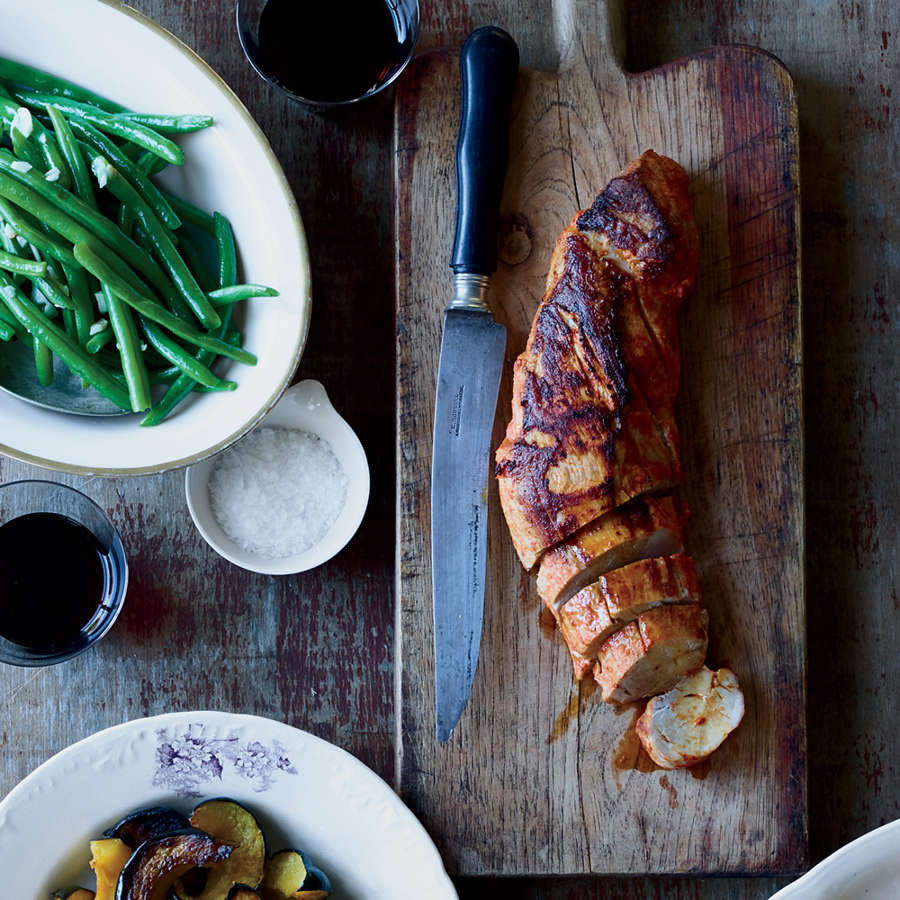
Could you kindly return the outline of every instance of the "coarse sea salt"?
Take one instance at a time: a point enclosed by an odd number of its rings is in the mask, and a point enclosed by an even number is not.
[[[307,431],[264,425],[218,457],[209,482],[209,495],[213,514],[225,533],[245,550],[273,560],[303,553],[322,540],[337,518],[346,501],[347,476],[327,441]]]

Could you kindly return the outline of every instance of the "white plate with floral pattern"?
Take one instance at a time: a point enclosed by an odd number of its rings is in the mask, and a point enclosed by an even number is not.
[[[216,712],[185,712],[137,720],[103,730],[61,751],[29,775],[0,804],[0,871],[4,872],[3,896],[23,900],[47,899],[53,890],[79,885],[92,888],[88,843],[129,812],[142,806],[165,805],[187,812],[201,799],[228,796],[255,813],[266,837],[269,853],[289,847],[299,849],[331,878],[334,900],[422,900],[452,900],[458,896],[427,833],[388,785],[352,755],[308,733],[265,718]]]

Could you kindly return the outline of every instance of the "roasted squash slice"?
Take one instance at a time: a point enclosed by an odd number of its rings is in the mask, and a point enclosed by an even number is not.
[[[168,807],[151,807],[132,812],[111,828],[104,832],[104,838],[119,838],[130,847],[135,848],[146,840],[157,838],[190,827],[190,823],[186,816]]]
[[[263,834],[253,815],[238,803],[224,798],[207,801],[197,806],[190,815],[191,825],[233,848],[227,861],[209,870],[205,886],[200,893],[191,896],[191,900],[222,900],[234,884],[243,884],[255,889],[262,881],[265,863],[265,842]],[[178,897],[187,900],[188,896],[183,884],[174,891]]]
[[[55,890],[52,894],[52,900],[94,900],[96,894],[92,891],[81,887],[76,887],[72,888]]]
[[[330,881],[324,872],[307,862],[299,851],[288,849],[274,854],[267,860],[264,876],[260,888],[264,900],[326,900],[331,890]]]
[[[232,847],[199,830],[189,828],[178,832],[144,842],[134,852],[124,867],[119,877],[114,900],[167,900],[174,884],[181,876],[195,867],[214,865],[228,859],[232,851]]]
[[[305,860],[299,850],[287,849],[275,853],[266,861],[264,875],[260,886],[264,900],[287,900],[302,888],[307,880],[308,870]]]
[[[224,900],[262,900],[260,893],[255,889],[243,884],[234,884]]]
[[[121,872],[134,851],[122,841],[116,838],[109,838],[90,842],[92,857],[90,865],[95,874],[97,882],[95,894],[95,900],[114,900],[116,892],[116,886]]]

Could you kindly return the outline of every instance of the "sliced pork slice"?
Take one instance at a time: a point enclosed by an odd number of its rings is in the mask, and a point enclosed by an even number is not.
[[[666,604],[700,603],[701,598],[694,563],[685,553],[672,556],[639,561],[604,575],[596,583],[585,588],[569,600],[558,612],[558,626],[571,652],[589,658],[596,657],[602,644],[617,631],[647,611]]]
[[[570,598],[608,572],[646,558],[676,554],[682,551],[682,515],[672,498],[647,497],[632,502],[607,514],[580,531],[564,543],[547,552],[542,559],[537,578],[538,592],[545,604],[556,613]]]
[[[648,611],[615,633],[600,646],[594,668],[594,676],[602,690],[602,698],[609,702],[625,703],[662,693],[673,687],[678,681],[702,667],[706,656],[708,613],[698,604],[684,605],[666,605]]]
[[[636,731],[646,751],[657,765],[669,769],[691,766],[711,755],[741,722],[744,714],[744,699],[736,676],[728,669],[711,670],[704,666],[700,671],[680,681],[666,693],[652,698],[636,725]]]
[[[569,651],[572,659],[575,680],[580,681],[590,674],[596,661],[594,658],[588,657],[581,654],[569,647]]]

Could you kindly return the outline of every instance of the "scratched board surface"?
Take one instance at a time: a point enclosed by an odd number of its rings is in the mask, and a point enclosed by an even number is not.
[[[654,772],[630,729],[636,710],[616,710],[573,681],[568,655],[557,636],[539,627],[535,585],[517,561],[491,483],[485,623],[479,667],[468,706],[448,745],[434,742],[428,491],[434,385],[454,214],[453,152],[458,111],[456,54],[440,52],[419,59],[398,93],[396,118],[398,382],[398,566],[400,723],[399,785],[405,799],[433,832],[450,867],[462,874],[642,873],[647,872],[772,873],[798,871],[806,865],[805,648],[796,106],[790,76],[773,57],[745,48],[715,49],[640,75],[627,76],[607,63],[603,48],[574,41],[559,75],[522,71],[512,115],[511,156],[502,209],[500,266],[492,290],[495,313],[508,330],[507,363],[492,440],[496,448],[510,415],[512,361],[523,348],[558,231],[627,163],[649,147],[678,160],[687,170],[702,243],[697,294],[687,302],[681,322],[683,369],[678,411],[682,435],[683,495],[693,512],[686,543],[697,564],[711,620],[710,662],[735,668],[747,697],[747,713],[741,728],[706,765],[692,771]]]

